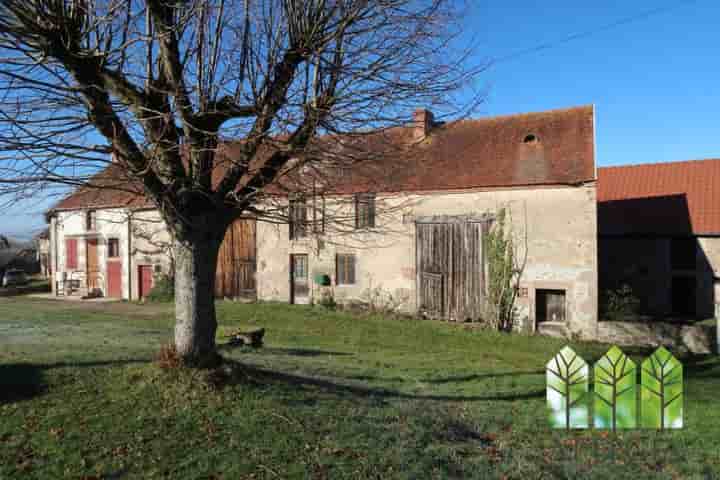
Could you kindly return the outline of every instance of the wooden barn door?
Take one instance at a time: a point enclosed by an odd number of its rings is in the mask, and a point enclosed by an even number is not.
[[[244,219],[239,219],[229,226],[219,252],[216,272],[215,291],[215,296],[219,298],[228,297],[232,298],[241,297],[254,297],[256,289],[255,279],[256,257],[256,220]]]
[[[90,293],[97,289],[100,289],[100,272],[98,256],[98,238],[91,238],[86,240],[86,277],[88,292]]]
[[[457,321],[473,320],[480,319],[484,294],[484,264],[482,244],[484,222],[459,222],[449,223],[420,223],[416,225],[418,288],[419,303],[420,309],[430,316]]]

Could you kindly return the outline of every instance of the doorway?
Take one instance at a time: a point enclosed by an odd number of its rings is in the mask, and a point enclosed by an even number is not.
[[[290,254],[290,302],[293,304],[309,304],[308,260],[308,254]]]
[[[476,320],[481,318],[485,290],[483,244],[483,237],[486,223],[482,222],[457,221],[445,223],[416,223],[416,241],[418,280],[418,298],[420,309],[426,316],[457,321]]]
[[[100,271],[98,257],[98,238],[91,238],[86,240],[86,275],[87,289],[89,294],[99,293],[101,289],[100,286]]]
[[[151,265],[139,265],[138,268],[138,288],[139,298],[145,298],[149,294],[152,289],[153,283],[153,270]]]

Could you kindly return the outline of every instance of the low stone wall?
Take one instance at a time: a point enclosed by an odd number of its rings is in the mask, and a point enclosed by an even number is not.
[[[615,344],[621,346],[663,346],[670,347],[675,350],[685,350],[697,354],[717,353],[717,327],[702,325],[676,325],[656,322],[648,323],[599,321],[596,340],[602,342]]]

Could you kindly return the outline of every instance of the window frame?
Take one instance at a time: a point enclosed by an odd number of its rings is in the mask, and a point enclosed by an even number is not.
[[[355,214],[355,229],[370,229],[375,227],[376,223],[376,197],[374,193],[359,193],[354,196]]]
[[[120,239],[115,237],[108,239],[107,248],[107,259],[116,259],[121,257],[120,248]],[[116,249],[114,253],[113,251],[112,244],[116,244]],[[112,254],[115,253],[115,255]]]
[[[308,235],[308,220],[307,203],[304,197],[290,198],[288,211],[289,231],[289,236],[290,240],[295,240],[307,237]]]
[[[85,227],[86,231],[95,231],[97,228],[97,210],[91,209],[86,211],[85,218]]]
[[[337,253],[335,260],[335,282],[336,286],[353,286],[357,285],[357,256],[353,253]],[[352,271],[352,278],[350,278],[349,272]],[[342,275],[341,272],[341,264],[342,266]],[[351,266],[351,270],[347,267]]]

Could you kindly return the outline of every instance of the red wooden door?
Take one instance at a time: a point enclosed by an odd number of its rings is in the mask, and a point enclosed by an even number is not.
[[[107,261],[107,296],[114,298],[121,298],[122,296],[121,271],[122,263],[117,261]]]
[[[148,265],[142,265],[138,267],[139,277],[139,297],[143,298],[147,296],[152,288],[153,281],[153,277],[152,266]]]

